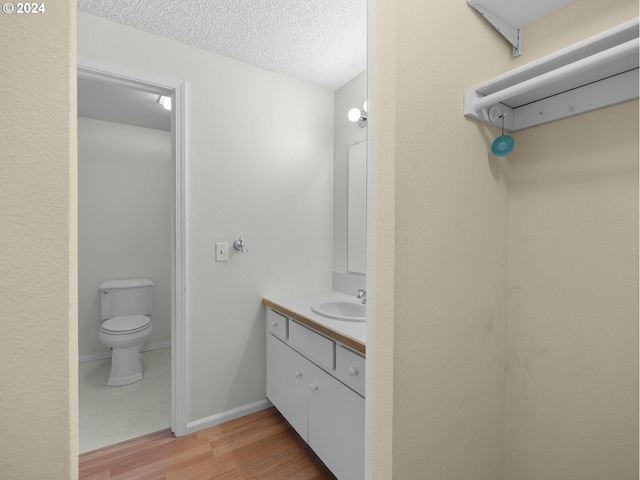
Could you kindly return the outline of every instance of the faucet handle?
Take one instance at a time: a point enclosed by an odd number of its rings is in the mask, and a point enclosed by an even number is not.
[[[239,237],[235,242],[234,240],[233,246],[236,251],[240,253],[247,253],[248,251],[248,247],[247,249],[246,244],[242,237]]]
[[[366,290],[362,289],[358,289],[358,293],[357,298],[362,300],[362,304],[366,304]]]

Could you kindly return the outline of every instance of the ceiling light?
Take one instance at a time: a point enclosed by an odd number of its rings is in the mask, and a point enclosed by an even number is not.
[[[158,99],[158,103],[163,106],[164,110],[171,110],[172,106],[171,97],[169,97],[161,95]]]

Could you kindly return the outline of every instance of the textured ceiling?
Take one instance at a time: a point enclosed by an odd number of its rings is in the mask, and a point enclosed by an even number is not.
[[[335,90],[366,69],[367,27],[367,0],[144,0],[140,1],[122,0],[78,0],[78,10],[212,52],[323,87]]]

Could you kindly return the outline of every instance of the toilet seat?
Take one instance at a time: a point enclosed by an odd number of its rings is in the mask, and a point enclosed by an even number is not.
[[[125,316],[115,317],[107,320],[102,323],[102,331],[107,334],[112,335],[122,335],[136,333],[144,330],[150,327],[151,321],[148,316],[138,315]]]

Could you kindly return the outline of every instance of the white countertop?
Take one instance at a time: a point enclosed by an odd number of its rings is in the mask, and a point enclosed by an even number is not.
[[[293,314],[300,320],[305,320],[310,323],[319,327],[322,332],[334,337],[337,341],[345,341],[340,336],[346,337],[353,340],[364,347],[366,346],[366,322],[347,321],[327,318],[317,314],[311,310],[311,306],[320,303],[330,301],[358,301],[356,297],[341,292],[333,291],[266,295],[263,300],[265,304],[277,310],[277,306],[279,306]],[[331,335],[331,332],[337,333],[337,336]],[[282,311],[287,315],[287,311]]]

